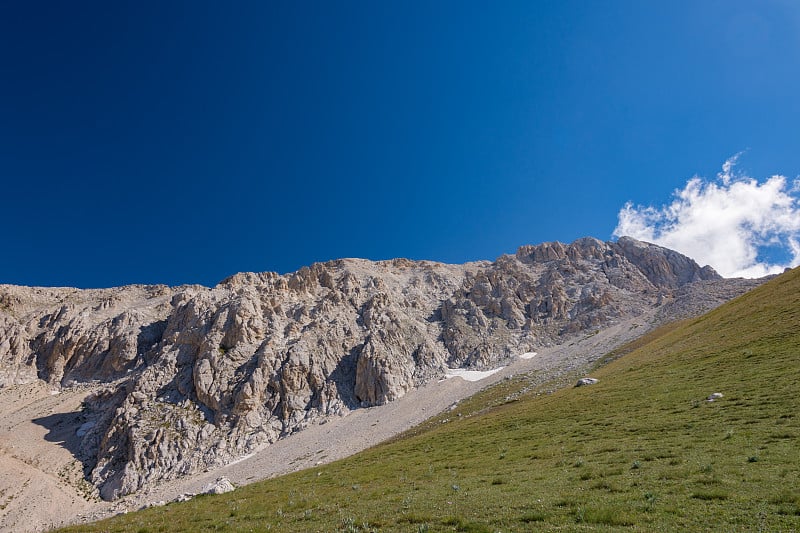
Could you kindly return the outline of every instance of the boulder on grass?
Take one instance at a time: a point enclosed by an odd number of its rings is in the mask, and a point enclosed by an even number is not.
[[[222,494],[236,490],[234,486],[226,477],[221,477],[214,482],[204,487],[202,491],[203,494]]]

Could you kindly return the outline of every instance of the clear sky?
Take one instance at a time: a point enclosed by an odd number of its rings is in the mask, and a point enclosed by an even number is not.
[[[793,0],[547,1],[349,1],[273,2],[0,0],[0,196],[1,200],[0,283],[52,286],[103,287],[132,283],[213,284],[238,271],[292,271],[314,262],[344,257],[425,259],[452,262],[495,258],[525,244],[592,236],[608,241],[624,230],[662,242],[722,240],[756,224],[744,215],[710,236],[679,232],[705,200],[718,198],[719,213],[728,213],[735,184],[763,192],[775,173],[787,177],[766,203],[779,211],[759,234],[759,257],[725,269],[736,273],[763,261],[778,266],[791,261],[797,219],[795,179],[800,170],[800,3]],[[732,184],[721,169],[724,163],[741,152]],[[777,237],[768,235],[774,217],[785,218]]]

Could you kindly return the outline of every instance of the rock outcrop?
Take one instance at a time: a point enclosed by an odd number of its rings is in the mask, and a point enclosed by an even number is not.
[[[79,454],[88,477],[106,499],[114,499],[161,481],[221,465],[326,417],[342,415],[353,409],[390,402],[452,368],[489,369],[518,354],[525,353],[657,308],[690,314],[702,312],[756,284],[745,280],[723,280],[712,270],[670,250],[624,237],[610,244],[586,237],[568,245],[555,242],[521,247],[516,253],[488,262],[453,265],[401,259],[377,262],[347,259],[315,264],[290,274],[238,273],[212,288],[196,287],[134,286],[100,290],[54,289],[0,286],[0,386],[43,380],[55,388],[91,383],[105,384],[85,401]],[[672,314],[664,310],[659,319],[668,320]]]

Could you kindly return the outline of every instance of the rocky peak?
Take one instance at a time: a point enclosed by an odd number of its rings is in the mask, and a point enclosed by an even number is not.
[[[722,278],[714,269],[709,266],[700,267],[694,260],[675,251],[659,246],[623,236],[616,243],[612,243],[608,246],[615,248],[632,263],[637,266],[654,285],[660,287],[676,288],[689,283],[705,280],[717,280]]]
[[[619,268],[623,260],[636,268],[655,287],[673,289],[694,281],[722,279],[710,266],[701,267],[693,260],[675,251],[628,237],[622,237],[616,242],[603,242],[595,238],[585,237],[567,245],[557,242],[551,242],[533,246],[521,246],[515,256],[524,263],[545,265],[554,262],[568,262],[574,265],[583,262],[601,263],[610,268]],[[566,269],[571,267],[563,265]]]

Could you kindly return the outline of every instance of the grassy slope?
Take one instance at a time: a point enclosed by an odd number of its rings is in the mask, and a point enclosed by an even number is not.
[[[658,530],[771,531],[800,529],[800,394],[796,388],[800,362],[800,269],[796,269],[703,317],[664,330],[592,374],[601,381],[595,386],[563,389],[549,395],[528,394],[518,400],[474,413],[477,402],[496,402],[499,393],[490,391],[449,414],[404,437],[335,463],[245,487],[219,497],[202,496],[187,503],[155,508],[69,531],[199,531],[203,530],[284,531],[395,531]],[[725,394],[718,402],[704,401],[714,391]]]

